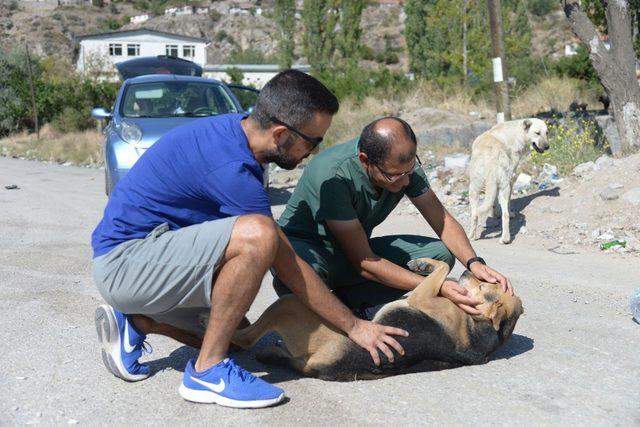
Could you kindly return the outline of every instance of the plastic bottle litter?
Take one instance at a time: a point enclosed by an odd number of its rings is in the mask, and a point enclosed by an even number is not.
[[[626,247],[626,241],[617,239],[605,243],[601,243],[600,245],[600,249],[603,250],[614,248],[616,246]]]
[[[640,288],[636,288],[631,296],[630,301],[630,309],[633,317],[637,323],[640,323]]]

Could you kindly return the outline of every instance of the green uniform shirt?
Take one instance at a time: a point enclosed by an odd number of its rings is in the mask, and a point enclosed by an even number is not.
[[[362,166],[358,157],[358,138],[345,143],[331,147],[318,155],[307,165],[278,223],[289,237],[323,242],[326,246],[333,246],[334,242],[330,232],[325,224],[325,220],[349,220],[358,219],[369,238],[375,227],[386,219],[405,194],[411,198],[419,196],[429,189],[429,183],[423,170],[417,163],[408,186],[395,194],[384,189],[379,195],[370,182],[367,174]]]

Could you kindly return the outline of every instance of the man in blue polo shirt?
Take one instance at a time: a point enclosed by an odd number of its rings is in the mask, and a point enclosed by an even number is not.
[[[317,148],[338,109],[338,100],[315,78],[289,69],[274,77],[262,90],[254,110],[249,117],[236,114],[201,119],[167,133],[148,150],[115,188],[104,211],[104,217],[92,234],[94,254],[93,273],[98,289],[108,304],[96,309],[96,328],[103,347],[103,361],[110,372],[126,381],[138,381],[149,377],[149,367],[139,363],[147,334],[161,334],[201,349],[198,358],[187,363],[179,392],[188,401],[247,408],[271,406],[283,400],[284,392],[239,367],[227,355],[230,339],[254,300],[264,275],[269,268],[311,309],[343,331],[355,342],[370,352],[375,362],[379,363],[378,349],[393,361],[392,348],[402,355],[403,350],[392,335],[407,335],[405,331],[359,319],[331,293],[309,265],[296,255],[286,237],[273,220],[267,194],[262,185],[262,163],[273,162],[290,170]]]

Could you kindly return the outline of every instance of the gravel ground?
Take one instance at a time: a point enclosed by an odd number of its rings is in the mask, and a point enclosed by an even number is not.
[[[552,252],[535,233],[519,235],[510,246],[501,246],[494,237],[475,242],[476,249],[493,267],[510,276],[526,307],[510,342],[486,365],[399,376],[369,382],[333,383],[299,377],[287,371],[262,365],[248,352],[238,354],[238,362],[284,388],[290,400],[277,407],[263,410],[244,411],[184,402],[177,393],[184,364],[196,351],[161,337],[149,337],[155,351],[148,358],[156,375],[141,383],[125,383],[107,373],[102,364],[93,322],[93,311],[102,301],[91,280],[89,235],[100,218],[105,203],[103,171],[0,158],[0,300],[4,303],[0,313],[2,350],[0,357],[0,425],[27,424],[85,424],[236,425],[240,424],[265,425],[380,425],[398,421],[405,424],[502,425],[535,424],[640,425],[640,327],[630,319],[627,298],[640,283],[640,261],[629,254],[601,253],[577,246],[564,253]],[[379,227],[378,234],[403,233],[432,234],[431,230],[415,214],[397,213]],[[275,299],[268,277],[249,314],[253,320]],[[270,189],[276,217],[280,214],[291,189],[285,186]],[[14,183],[19,189],[4,189]]]

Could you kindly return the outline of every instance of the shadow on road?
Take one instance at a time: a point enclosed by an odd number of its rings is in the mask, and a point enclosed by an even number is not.
[[[510,207],[516,216],[510,220],[509,227],[512,241],[513,241],[521,229],[521,227],[526,226],[526,218],[522,211],[535,199],[539,197],[558,197],[560,194],[558,187],[554,187],[511,200]],[[479,238],[481,239],[493,237],[499,237],[501,233],[502,222],[500,216],[496,217],[488,217],[486,221],[486,228],[481,231]]]
[[[266,365],[258,361],[255,355],[263,348],[267,346],[273,345],[278,341],[278,336],[274,333],[270,333],[261,339],[251,351],[246,351],[242,350],[233,352],[230,355],[240,366],[249,371],[255,373],[267,372],[265,375],[258,375],[263,379],[271,383],[280,383],[301,378],[297,373],[289,369],[272,365]],[[192,358],[197,358],[199,350],[185,345],[183,345],[171,352],[169,356],[151,361],[147,362],[151,371],[151,376],[167,369],[171,369],[179,372],[183,372],[187,362]]]
[[[513,334],[508,342],[494,354],[493,360],[509,359],[509,358],[517,356],[533,349],[534,347],[534,340],[528,337],[521,335]]]

